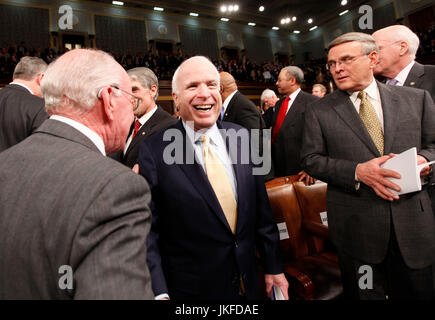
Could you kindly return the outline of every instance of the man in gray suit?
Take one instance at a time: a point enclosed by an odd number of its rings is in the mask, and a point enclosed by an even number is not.
[[[133,106],[138,103],[131,93],[131,85],[127,74],[112,57],[101,51],[81,49],[70,51],[59,58],[48,67],[41,85],[50,119],[46,120],[30,137],[0,154],[0,299],[153,299],[149,271],[146,264],[146,239],[150,226],[150,192],[146,181],[124,166],[104,155],[123,149],[133,116]]]
[[[401,189],[387,178],[400,178],[399,173],[380,167],[391,157],[413,147],[417,148],[417,162],[421,164],[435,159],[435,106],[427,91],[410,88],[384,85],[374,79],[373,74],[378,58],[378,49],[372,36],[361,33],[347,33],[330,42],[327,65],[339,89],[310,105],[306,113],[302,154],[303,166],[310,175],[328,183],[327,201],[328,219],[331,237],[337,248],[345,293],[347,297],[355,299],[385,299],[386,295],[392,299],[431,299],[435,298],[431,267],[435,259],[435,219],[428,194],[424,187],[422,191],[398,196],[390,191]],[[430,168],[426,166],[421,175],[427,176]]]
[[[44,105],[40,88],[40,84],[47,66],[47,65],[42,59],[35,57],[26,57],[22,58],[15,68],[13,76],[13,81],[4,88],[0,90],[0,152],[18,143],[23,140],[35,131],[48,117],[47,113],[45,112]]]

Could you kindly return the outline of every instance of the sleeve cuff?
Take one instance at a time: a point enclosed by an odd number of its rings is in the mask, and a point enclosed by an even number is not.
[[[154,297],[154,300],[158,300],[167,298],[168,300],[170,299],[168,294],[166,293],[162,293],[164,294],[160,294]]]

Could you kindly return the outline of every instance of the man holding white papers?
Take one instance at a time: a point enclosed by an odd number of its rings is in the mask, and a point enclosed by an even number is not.
[[[411,88],[387,86],[376,81],[372,75],[378,59],[378,48],[370,35],[359,33],[347,33],[333,40],[329,45],[327,65],[339,89],[309,106],[306,113],[303,146],[301,157],[304,169],[312,176],[328,183],[327,201],[328,221],[331,237],[337,248],[346,297],[353,299],[414,299],[435,299],[432,269],[435,258],[435,219],[430,200],[426,190],[398,196],[388,189],[400,190],[389,178],[400,178],[399,173],[379,167],[394,155],[416,146],[418,165],[435,159],[435,106],[429,94],[425,91]],[[425,168],[421,175],[429,175],[429,168]]]

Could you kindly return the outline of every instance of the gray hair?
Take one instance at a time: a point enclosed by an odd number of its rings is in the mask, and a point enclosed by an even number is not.
[[[297,84],[302,84],[302,83],[304,80],[304,74],[302,70],[298,67],[294,66],[287,66],[282,69],[283,70],[285,70],[290,79],[293,78],[295,78]]]
[[[326,93],[327,91],[326,87],[324,85],[316,83],[316,84],[313,85],[313,89],[315,87],[319,87],[321,91]]]
[[[138,81],[141,85],[150,90],[152,86],[156,86],[157,88],[157,92],[153,100],[157,100],[158,96],[158,79],[154,72],[150,69],[145,67],[136,67],[138,68],[134,68],[127,71],[128,76],[132,79]]]
[[[218,88],[220,88],[220,76],[218,71],[213,63],[207,57],[203,56],[194,56],[182,62],[179,67],[178,67],[174,73],[172,80],[172,92],[177,94],[179,92],[178,83],[179,71],[184,64],[188,61],[192,60],[203,61],[210,63],[214,68],[213,69],[215,70],[216,74]]]
[[[363,54],[367,55],[374,51],[378,52],[379,54],[379,50],[374,38],[371,35],[359,32],[349,32],[338,37],[329,43],[328,48],[328,53],[331,48],[332,48],[338,45],[345,43],[354,41],[359,42],[362,44],[362,50]]]
[[[112,85],[119,86],[123,79],[123,72],[127,76],[122,68],[114,59],[111,55],[102,51],[93,49],[74,49],[64,54],[49,65],[41,82],[41,90],[44,96],[46,109],[49,114],[54,113],[58,110],[72,111],[81,114],[90,111],[95,105],[98,99],[97,94],[101,88]],[[114,90],[115,94],[122,95],[118,90]]]
[[[20,59],[14,70],[13,76],[13,80],[18,79],[29,81],[34,79],[38,74],[43,74],[46,70],[48,65],[45,61],[37,57],[33,57],[25,56]]]
[[[419,38],[413,31],[406,26],[402,25],[394,25],[378,30],[379,31],[384,31],[382,30],[388,31],[388,35],[390,38],[391,42],[404,41],[408,44],[408,53],[414,60],[418,50],[420,42]]]
[[[276,97],[276,95],[274,91],[270,89],[265,89],[262,93],[260,99],[260,105],[263,110],[264,101],[267,97],[268,98]]]

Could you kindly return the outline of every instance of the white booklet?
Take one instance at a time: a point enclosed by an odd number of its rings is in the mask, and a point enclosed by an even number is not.
[[[397,172],[401,175],[401,179],[399,179],[388,177],[387,179],[391,181],[400,186],[401,190],[400,192],[395,191],[388,188],[393,194],[399,195],[419,191],[422,189],[421,181],[420,177],[420,173],[423,168],[434,163],[435,161],[430,162],[419,165],[417,165],[417,149],[413,147],[388,160],[380,166],[383,168],[393,170]]]
[[[280,288],[276,286],[272,286],[272,299],[275,300],[285,300],[282,292]]]

